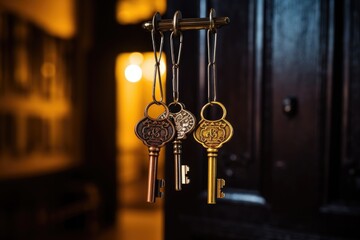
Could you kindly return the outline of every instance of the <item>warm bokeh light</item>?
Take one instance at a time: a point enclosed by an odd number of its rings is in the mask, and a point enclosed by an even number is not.
[[[47,78],[54,77],[56,73],[56,68],[55,64],[54,64],[50,62],[44,62],[41,67],[41,73],[43,77]]]
[[[143,61],[144,57],[142,56],[144,55],[139,52],[133,52],[135,53],[131,53],[129,57],[129,61],[131,64],[135,64],[140,65]]]
[[[161,59],[160,64],[160,69],[161,75],[165,74],[166,70],[166,67],[164,59]]]
[[[117,158],[117,181],[120,186],[119,191],[119,200],[122,207],[120,218],[124,236],[120,239],[129,240],[144,239],[144,236],[149,239],[162,239],[163,225],[163,220],[161,208],[153,208],[157,211],[144,211],[140,209],[134,208],[134,206],[145,206],[146,202],[147,173],[149,164],[148,155],[148,149],[136,136],[134,132],[135,125],[144,117],[144,110],[147,105],[153,101],[152,95],[155,61],[153,52],[133,53],[122,53],[117,56],[115,69],[116,81],[116,103],[117,107],[116,120],[117,125],[116,134]],[[162,150],[162,154],[160,154],[158,164],[158,178],[164,178],[164,150]],[[143,72],[140,80],[136,82],[130,82],[126,72]],[[165,54],[163,54],[161,66],[163,90],[165,90],[166,71]],[[157,108],[156,104],[150,107],[149,112],[152,116],[158,116],[165,110],[161,107]],[[162,206],[162,199],[158,199],[155,206]],[[155,96],[160,97],[158,86]],[[132,227],[136,226],[136,230]]]
[[[70,38],[74,36],[76,31],[75,6],[76,4],[75,0],[63,0],[59,1],[39,0],[10,0],[0,0],[0,6],[8,10],[18,14],[29,20],[53,35],[58,36],[64,38]]]
[[[120,153],[127,156],[121,157],[122,161],[119,164],[120,177],[123,181],[128,182],[140,177],[141,171],[139,171],[147,154],[147,150],[139,139],[134,135],[134,128],[137,122],[144,117],[144,110],[147,104],[152,101],[152,92],[155,61],[153,52],[146,52],[144,53],[134,52],[132,53],[122,53],[117,56],[116,63],[115,72],[117,84],[117,144]],[[161,66],[163,89],[165,89],[166,67],[165,62],[165,55],[163,52]],[[127,72],[132,72],[130,75],[136,72],[137,77],[132,79],[137,79],[139,72],[143,72],[141,78],[136,82],[131,82],[131,77],[127,76]],[[159,89],[157,87],[156,96],[159,96]],[[153,113],[153,109],[157,110],[152,107],[151,110],[154,115],[160,113]]]
[[[139,66],[134,64],[131,64],[127,66],[125,70],[125,75],[126,79],[130,82],[137,82],[141,79],[142,75],[142,71],[140,67]]]
[[[154,56],[152,52],[150,57],[149,55],[143,62],[142,66],[144,79],[148,80],[149,81],[153,81],[154,75],[154,69],[155,65]],[[166,71],[166,66],[165,61],[162,56],[160,63],[160,69],[161,75],[164,75]]]
[[[117,3],[116,15],[117,21],[121,24],[136,24],[151,19],[155,12],[159,12],[161,15],[165,13],[166,9],[166,0],[155,0],[157,1],[149,0],[118,0]]]

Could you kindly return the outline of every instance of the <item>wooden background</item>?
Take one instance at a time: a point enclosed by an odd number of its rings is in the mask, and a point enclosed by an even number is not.
[[[206,16],[210,7],[215,8],[217,16],[229,16],[231,21],[229,25],[218,30],[217,68],[218,84],[218,100],[226,105],[228,112],[227,119],[234,125],[234,138],[220,149],[218,161],[218,175],[226,179],[225,192],[229,198],[222,199],[214,206],[206,204],[207,162],[204,150],[191,139],[186,141],[183,148],[184,159],[191,167],[190,175],[192,183],[179,193],[166,188],[166,239],[343,239],[359,237],[360,170],[359,139],[359,50],[359,17],[360,5],[358,1],[335,1],[331,0],[305,1],[262,0],[252,1],[200,1],[190,3],[170,1],[169,16],[178,9],[182,11],[183,17]],[[181,86],[182,98],[187,107],[199,115],[200,108],[206,101],[206,41],[204,33],[184,33],[184,59],[189,61],[182,61]],[[286,114],[283,102],[287,99],[294,99],[294,112]],[[173,166],[170,160],[166,168],[167,177],[171,180]],[[199,92],[195,102],[193,96]],[[171,160],[171,150],[167,157]]]

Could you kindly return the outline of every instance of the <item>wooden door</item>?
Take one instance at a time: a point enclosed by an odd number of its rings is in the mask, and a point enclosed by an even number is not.
[[[357,147],[359,143],[358,119],[359,65],[359,4],[355,1],[340,1],[328,0],[306,1],[263,0],[251,1],[204,1],[200,0],[189,3],[169,1],[168,18],[177,10],[182,11],[183,18],[206,17],[210,8],[215,8],[217,16],[229,16],[232,23],[218,30],[217,68],[218,88],[218,100],[225,104],[228,112],[227,119],[234,125],[234,135],[231,141],[220,149],[218,160],[218,176],[226,179],[225,198],[217,200],[216,206],[206,204],[207,174],[207,162],[205,150],[191,138],[185,141],[183,146],[184,160],[190,167],[191,184],[176,193],[173,186],[173,167],[171,149],[167,150],[166,174],[167,184],[165,206],[165,239],[311,239],[315,237],[342,239],[360,237],[356,227],[359,222],[359,157]],[[200,108],[207,101],[206,70],[206,36],[204,31],[184,32],[184,50],[181,66],[180,89],[183,103],[199,117]]]

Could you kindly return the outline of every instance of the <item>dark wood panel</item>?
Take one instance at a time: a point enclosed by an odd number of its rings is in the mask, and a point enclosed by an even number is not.
[[[287,211],[292,210],[301,211],[316,208],[319,197],[319,179],[321,155],[319,153],[319,133],[321,126],[319,120],[319,110],[322,106],[320,100],[321,80],[319,72],[321,56],[320,55],[320,37],[321,29],[320,20],[321,16],[320,1],[276,1],[272,2],[271,44],[267,44],[271,51],[271,56],[269,66],[271,67],[270,74],[264,74],[265,81],[270,77],[272,84],[267,91],[271,91],[271,98],[265,99],[271,103],[271,125],[266,125],[272,129],[272,134],[267,143],[272,150],[272,156],[268,156],[272,162],[272,197],[271,202],[274,208],[281,208]],[[297,111],[292,116],[284,113],[283,102],[286,97],[291,97],[297,100]]]
[[[252,61],[254,44],[252,27],[253,21],[254,5],[247,1],[226,1],[225,5],[223,1],[213,1],[210,5],[216,9],[217,16],[228,16],[231,21],[229,25],[218,30],[217,65],[218,100],[224,103],[227,109],[227,118],[232,124],[234,128],[234,135],[230,142],[222,147],[219,155],[219,172],[227,181],[227,187],[254,190],[260,190],[260,162],[254,160],[253,143],[253,134],[254,122],[252,112],[254,101],[253,95],[254,87],[252,71],[253,65]]]
[[[343,98],[342,109],[342,137],[343,145],[341,158],[340,177],[339,196],[337,197],[353,204],[355,202],[360,203],[360,151],[359,147],[360,139],[360,83],[359,79],[360,73],[360,17],[360,5],[359,1],[345,1],[343,14],[344,18],[344,32],[342,40],[343,46],[343,89],[342,93]]]

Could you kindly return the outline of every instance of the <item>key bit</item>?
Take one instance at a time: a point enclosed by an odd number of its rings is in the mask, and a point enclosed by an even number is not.
[[[154,195],[158,198],[164,197],[163,196],[164,194],[165,193],[160,190],[163,189],[165,186],[165,180],[163,179],[156,179],[156,183],[155,185],[156,191],[156,195]]]
[[[223,198],[225,197],[225,193],[222,192],[222,189],[225,185],[225,180],[220,178],[218,178],[217,181],[217,198]]]
[[[190,170],[189,166],[185,165],[183,165],[181,166],[182,172],[182,184],[189,184],[190,182],[190,180],[188,176],[187,175],[187,174]]]

